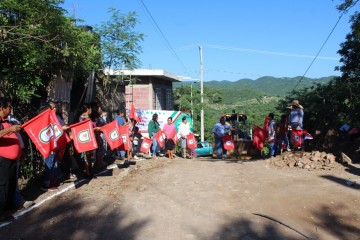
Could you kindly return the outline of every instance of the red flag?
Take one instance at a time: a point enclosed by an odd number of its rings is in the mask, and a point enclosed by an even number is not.
[[[271,120],[272,119],[268,116],[267,116],[264,121],[263,125],[263,129],[267,132],[268,135],[269,128],[269,124]]]
[[[137,113],[136,114],[136,110],[134,104],[132,103],[129,116],[130,118],[136,120],[136,122],[140,122],[140,119]]]
[[[303,133],[303,130],[292,129],[294,130],[292,130],[292,134],[291,139],[292,137],[292,143],[294,147],[301,147],[302,145],[302,141],[303,141],[302,137]]]
[[[59,138],[63,133],[61,126],[58,122],[55,114],[52,110],[48,109],[38,115],[22,125],[24,129],[27,133],[34,144],[44,158],[48,157],[52,151],[56,149],[57,145],[55,139]]]
[[[119,128],[117,120],[115,120],[105,125],[101,128],[106,140],[108,143],[111,150],[112,150],[118,147],[122,144],[122,138],[120,137]]]
[[[140,152],[142,152],[146,154],[148,153],[152,144],[152,140],[148,138],[144,137],[142,140],[141,146],[140,148]]]
[[[235,148],[233,139],[231,135],[227,135],[222,137],[223,145],[225,150],[234,150],[234,148]]]
[[[261,151],[264,146],[264,144],[268,134],[265,130],[256,125],[254,125],[253,128],[253,144],[257,149]]]
[[[73,124],[69,126],[71,130],[73,138],[74,146],[77,152],[80,153],[93,150],[97,148],[98,147],[94,133],[92,122],[88,119],[77,123]]]
[[[175,145],[176,143],[177,145],[178,139],[179,141],[178,135],[176,131],[176,129],[175,127],[169,136],[169,139],[172,139]]]
[[[129,126],[125,125],[123,126],[119,126],[119,132],[122,142],[122,144],[120,146],[125,150],[130,150],[131,148],[131,144],[129,134]]]
[[[66,147],[66,146],[71,140],[67,133],[64,131],[63,130],[63,135],[61,135],[59,140],[57,140],[58,145],[58,149],[57,154],[58,158],[61,160],[64,154]]]
[[[303,130],[304,140],[309,140],[307,139],[312,140],[313,139],[312,135],[305,130]]]
[[[194,133],[190,133],[189,136],[188,134],[186,138],[187,142],[187,146],[191,151],[191,149],[195,149],[197,145],[196,139]]]
[[[160,147],[160,148],[164,148],[165,140],[163,136],[163,133],[161,129],[154,135],[154,137],[156,140]]]

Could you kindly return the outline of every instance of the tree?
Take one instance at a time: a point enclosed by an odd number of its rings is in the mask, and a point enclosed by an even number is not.
[[[53,78],[66,74],[73,79],[78,75],[82,76],[89,70],[98,68],[100,61],[99,42],[96,36],[84,28],[76,26],[72,20],[64,15],[66,11],[58,6],[64,1],[58,0],[41,0],[37,1],[27,0],[1,0],[0,5],[0,81],[1,92],[17,102],[29,102],[33,97],[46,96],[46,88],[48,84]]]
[[[137,23],[136,12],[131,12],[127,14],[121,14],[120,11],[113,8],[110,8],[108,12],[111,14],[110,20],[106,22],[102,22],[100,26],[96,26],[95,31],[100,38],[100,44],[102,63],[102,67],[104,70],[133,69],[138,67],[140,63],[138,56],[142,51],[140,44],[144,37],[143,33],[139,33],[134,30]],[[118,93],[119,92],[118,85],[120,84],[124,85],[124,76],[111,77],[107,72],[105,76],[100,75],[101,81],[100,98],[105,99],[110,99],[108,107],[111,109],[122,101]],[[113,100],[116,99],[118,103]]]
[[[287,103],[291,102],[292,99],[299,99],[302,104],[305,108],[305,113],[304,126],[309,130],[322,130],[326,131],[331,128],[338,129],[343,123],[349,123],[353,126],[359,126],[360,122],[360,115],[359,111],[360,107],[360,14],[357,11],[351,18],[351,32],[346,35],[345,41],[341,44],[338,52],[341,56],[340,61],[343,64],[334,68],[342,73],[340,77],[336,78],[324,85],[318,84],[300,91],[295,91],[286,97],[284,101],[280,102],[278,109],[284,111]],[[339,5],[338,9],[345,12],[359,3],[359,0],[345,0],[343,4]]]

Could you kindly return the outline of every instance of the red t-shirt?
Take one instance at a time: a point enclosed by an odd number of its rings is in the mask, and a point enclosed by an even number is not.
[[[14,132],[12,132],[0,138],[0,157],[6,158],[12,160],[16,160],[20,157],[21,153],[21,149],[20,142],[17,136]],[[7,122],[3,122],[2,124],[4,128],[4,129],[10,127],[11,125]]]

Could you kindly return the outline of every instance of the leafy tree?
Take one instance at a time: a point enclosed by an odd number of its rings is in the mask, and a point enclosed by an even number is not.
[[[345,41],[341,44],[338,52],[341,56],[340,62],[342,65],[335,68],[337,70],[342,72],[341,76],[332,80],[326,84],[317,84],[312,87],[293,92],[287,96],[284,100],[279,103],[278,110],[283,111],[288,103],[293,99],[299,99],[302,104],[305,108],[305,114],[304,125],[307,130],[327,130],[331,128],[337,129],[344,123],[349,123],[353,126],[359,126],[360,122],[360,115],[359,111],[360,105],[360,32],[360,14],[356,12],[351,18],[351,32],[346,35]],[[359,0],[347,0],[337,8],[341,11],[346,11],[358,4]]]
[[[131,12],[127,14],[121,14],[120,11],[110,7],[109,12],[111,16],[109,21],[100,23],[100,26],[96,26],[95,30],[100,38],[100,43],[102,66],[104,70],[132,69],[137,68],[140,64],[138,57],[142,50],[140,43],[144,38],[144,34],[136,32],[134,29],[137,23],[138,23],[135,12]],[[101,82],[101,88],[99,91],[100,99],[110,99],[110,101],[106,101],[110,109],[114,109],[115,105],[123,103],[124,105],[124,99],[120,99],[118,92],[118,84],[124,85],[124,79],[128,76],[111,76],[107,74],[104,76],[100,74]],[[132,84],[136,83],[136,80],[132,79]],[[114,95],[117,100],[117,102],[114,101]]]
[[[98,40],[95,35],[83,28],[77,27],[70,18],[63,15],[67,12],[58,6],[64,1],[58,0],[41,0],[37,1],[27,0],[1,0],[0,5],[0,85],[3,93],[17,102],[28,102],[35,96],[41,94],[46,95],[46,88],[49,82],[55,77],[66,75],[70,78],[75,78],[79,75],[82,75],[89,70],[98,68],[100,54],[98,44]]]
[[[106,22],[102,22],[100,26],[97,26],[95,31],[101,37],[101,50],[103,67],[106,69],[117,69],[124,68],[133,69],[139,66],[140,62],[137,55],[143,51],[139,43],[144,39],[144,34],[136,32],[134,29],[137,23],[136,12],[131,12],[125,15],[120,13],[120,11],[113,8],[110,8],[108,12],[111,14],[110,20]]]

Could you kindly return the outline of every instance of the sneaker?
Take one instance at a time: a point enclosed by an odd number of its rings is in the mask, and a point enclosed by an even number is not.
[[[136,160],[138,160],[140,158],[135,155],[134,158]]]
[[[16,207],[16,211],[20,211],[28,208],[36,204],[34,203],[36,202],[30,201],[26,201],[21,205]]]

